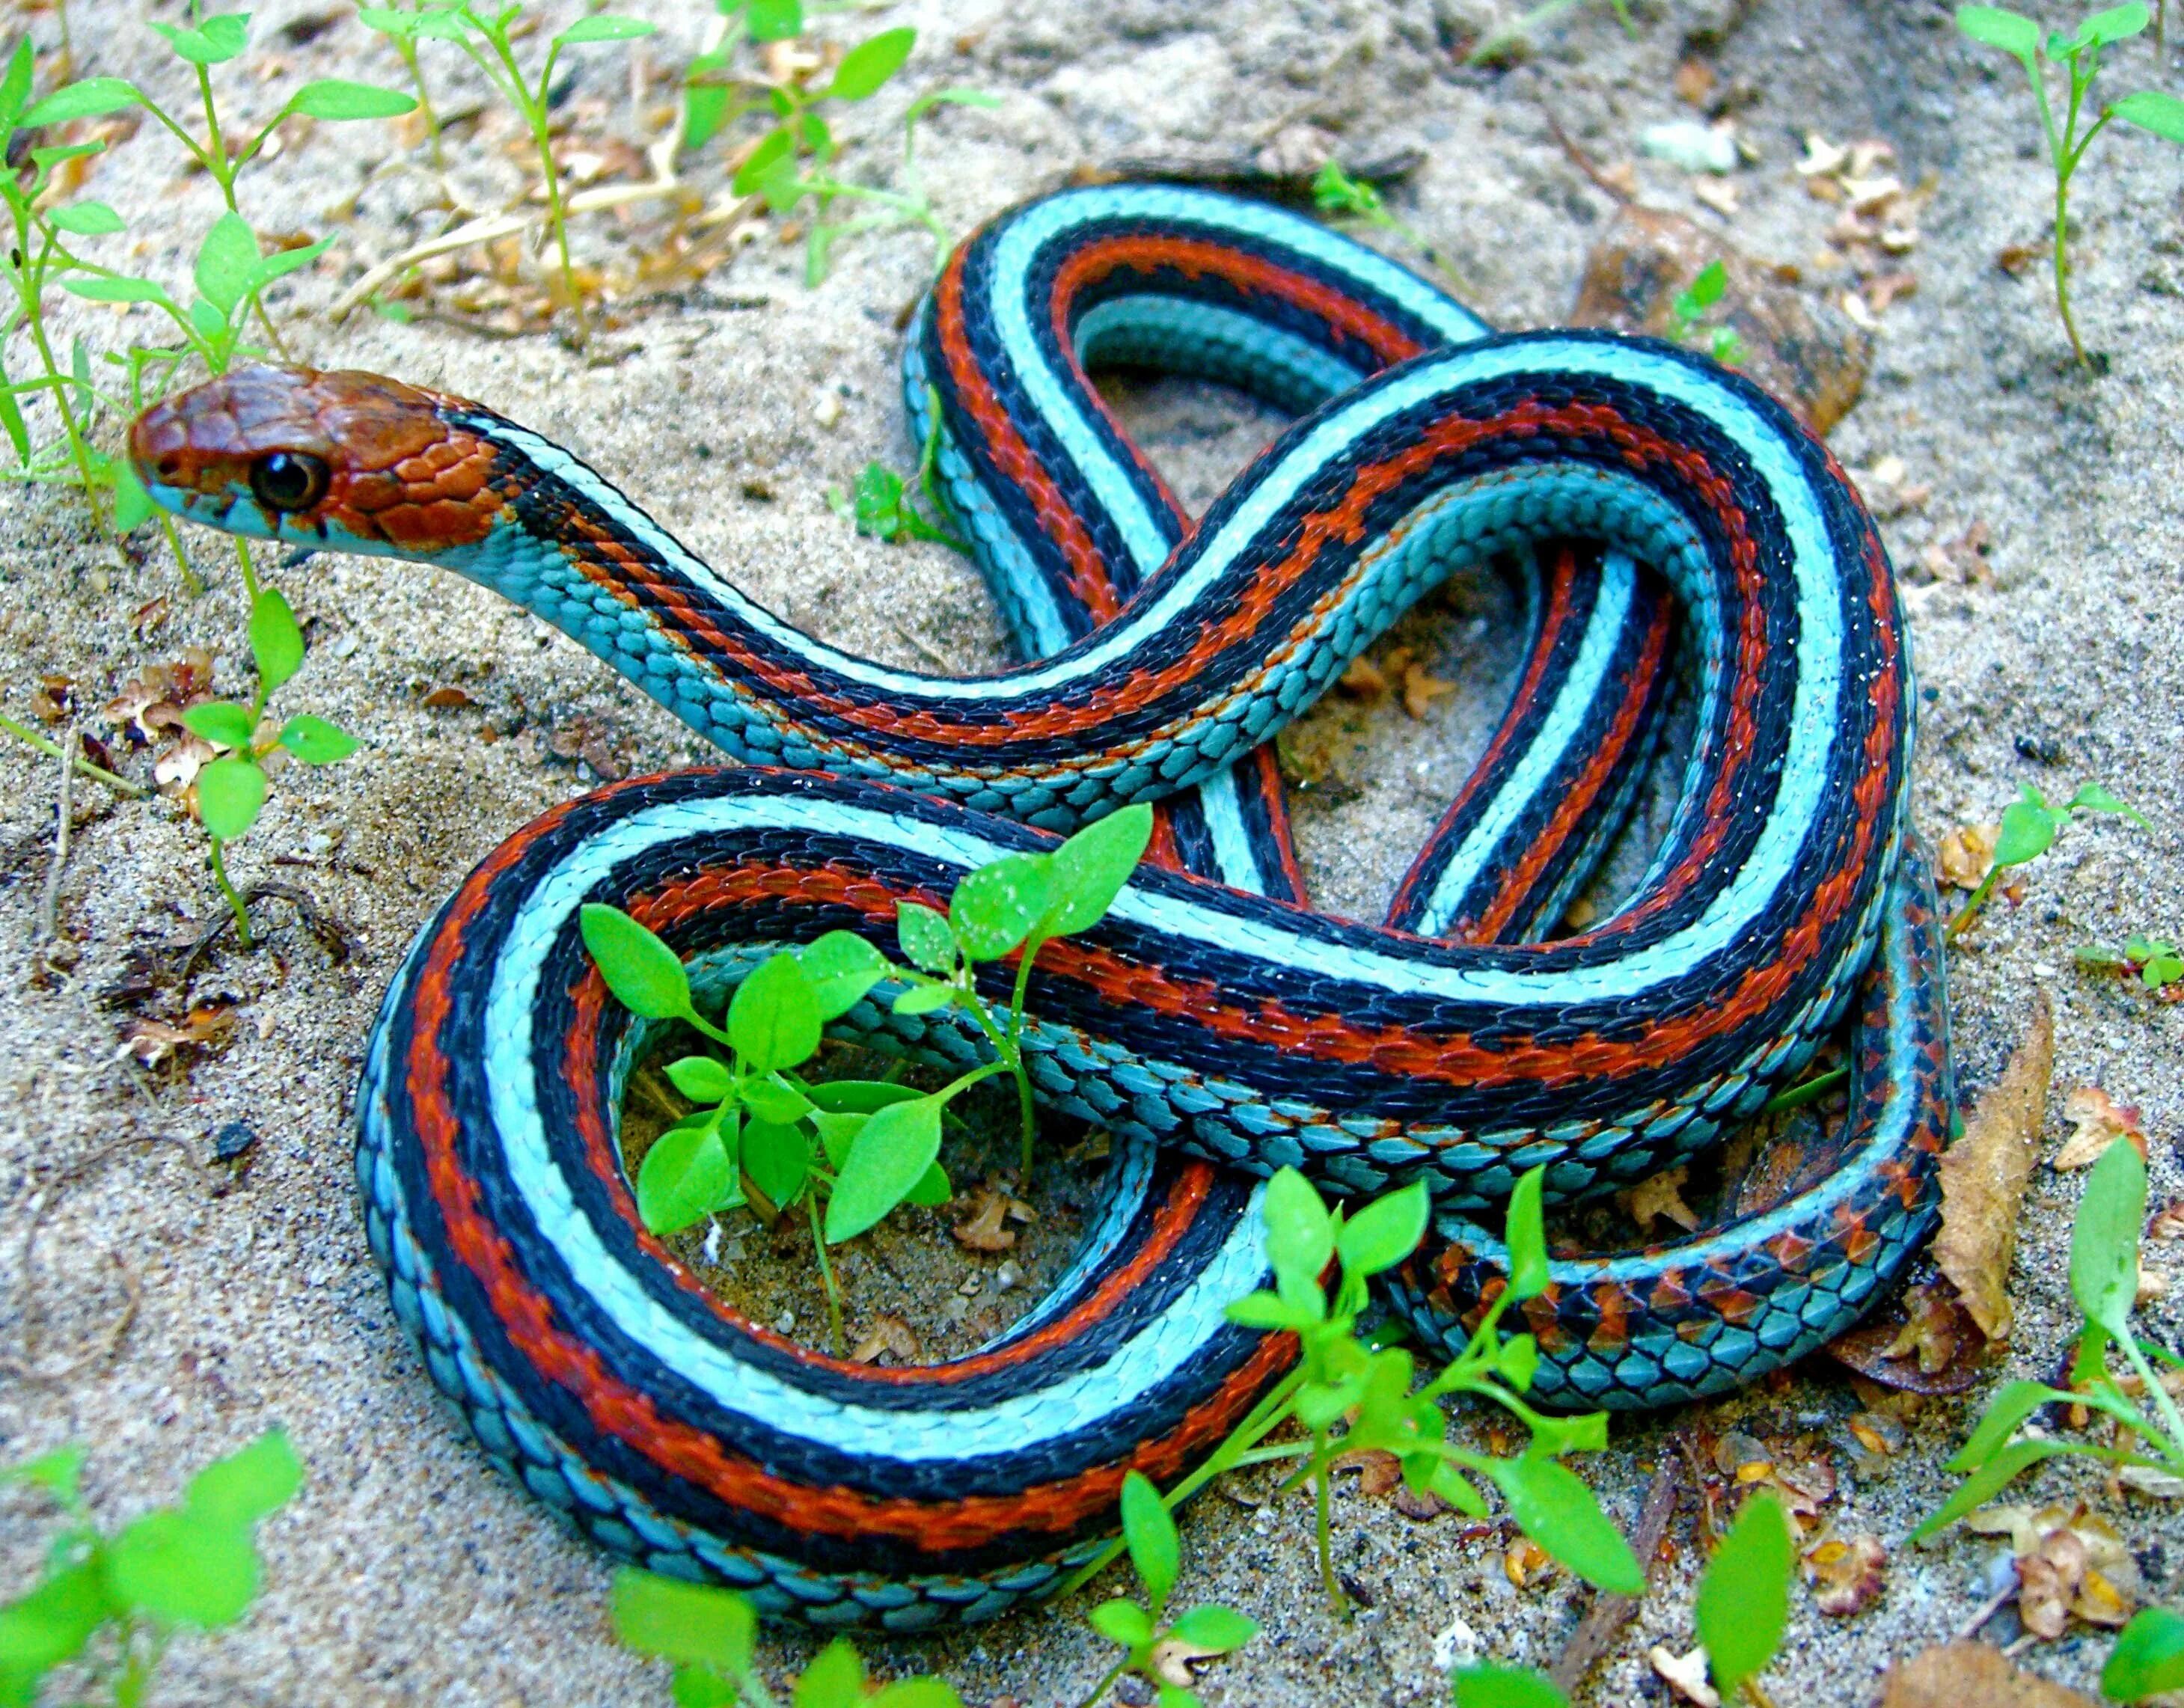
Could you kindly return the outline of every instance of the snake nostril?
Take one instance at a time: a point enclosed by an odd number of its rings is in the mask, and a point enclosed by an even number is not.
[[[157,470],[161,479],[170,483],[177,478],[181,470],[181,460],[178,454],[170,453],[160,458],[157,465]]]

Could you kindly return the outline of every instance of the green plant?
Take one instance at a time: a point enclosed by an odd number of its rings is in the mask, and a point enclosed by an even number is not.
[[[2003,8],[1961,5],[1955,14],[1961,31],[1974,41],[2006,52],[2022,64],[2032,89],[2054,178],[2053,275],[2057,307],[2080,367],[2092,366],[2075,321],[2070,295],[2070,266],[2067,253],[2069,199],[2072,178],[2091,143],[2113,120],[2120,120],[2175,142],[2184,142],[2184,99],[2158,91],[2141,91],[2098,108],[2098,117],[2092,117],[2087,100],[2105,48],[2143,32],[2150,20],[2147,6],[2134,2],[2087,15],[2074,36],[2042,30],[2034,19]],[[2058,128],[2048,88],[2046,70],[2052,64],[2064,68],[2068,91],[2062,125]]]
[[[683,140],[686,147],[700,148],[734,120],[769,101],[773,87],[736,75],[732,69],[738,48],[745,40],[759,43],[793,40],[802,33],[805,20],[800,0],[716,0],[717,18],[705,46],[687,69],[684,93]],[[797,95],[792,91],[784,99],[793,108]],[[738,96],[744,88],[755,92]]]
[[[928,428],[914,480],[932,515],[920,511],[905,480],[878,461],[868,463],[861,473],[852,496],[830,487],[827,492],[827,503],[843,519],[851,520],[858,532],[893,543],[908,537],[944,545],[967,556],[971,547],[946,525],[953,518],[938,480],[938,456],[942,425],[937,389],[927,387]]]
[[[749,1600],[737,1593],[626,1567],[618,1572],[613,1585],[611,1615],[616,1638],[632,1650],[674,1663],[671,1694],[679,1708],[777,1708],[755,1662],[756,1616]],[[900,1680],[870,1691],[858,1652],[846,1637],[838,1637],[812,1659],[792,1689],[792,1708],[961,1708],[960,1696],[946,1681],[929,1676]]]
[[[191,707],[182,715],[187,728],[224,754],[200,769],[195,782],[198,812],[209,838],[210,868],[234,917],[239,944],[247,950],[253,944],[246,904],[228,877],[224,861],[225,845],[246,833],[259,817],[269,787],[263,761],[276,747],[314,766],[335,764],[352,754],[359,744],[355,738],[326,720],[307,714],[291,716],[271,735],[260,732],[267,698],[300,670],[305,650],[304,638],[291,607],[278,589],[260,588],[254,594],[248,637],[259,676],[258,692],[250,704],[209,700]]]
[[[1747,353],[1740,335],[1730,325],[1705,325],[1705,316],[1721,302],[1728,286],[1725,264],[1719,258],[1708,264],[1672,301],[1671,309],[1675,322],[1674,337],[1678,342],[1688,344],[1696,342],[1704,332],[1708,348],[1715,360],[1730,366],[1742,363]]]
[[[551,37],[535,75],[526,75],[512,45],[525,15],[521,0],[484,13],[467,4],[430,6],[418,11],[373,8],[359,12],[360,20],[414,56],[416,42],[426,38],[456,43],[520,117],[530,133],[543,178],[551,231],[558,254],[561,294],[582,330],[586,315],[568,242],[566,207],[560,172],[552,153],[550,99],[561,54],[573,46],[637,39],[655,34],[655,26],[648,21],[603,12],[587,15]]]
[[[2098,1684],[2103,1694],[2120,1702],[2137,1702],[2159,1693],[2184,1689],[2184,1616],[2164,1608],[2150,1607],[2139,1611],[2123,1629],[2103,1667]]]
[[[118,1708],[142,1703],[165,1645],[176,1627],[216,1628],[240,1619],[258,1592],[261,1566],[253,1538],[256,1523],[286,1504],[301,1484],[302,1469],[284,1433],[275,1429],[238,1453],[207,1466],[191,1479],[181,1505],[148,1512],[109,1537],[97,1528],[79,1487],[85,1449],[74,1444],[0,1472],[0,1479],[38,1487],[58,1505],[69,1521],[48,1546],[44,1575],[25,1595],[0,1607],[0,1708],[31,1708],[47,1673],[74,1663],[86,1675],[77,1700],[87,1703],[98,1693]]]
[[[770,96],[779,120],[739,167],[731,185],[737,194],[760,194],[774,214],[787,214],[808,197],[815,203],[806,242],[805,283],[814,287],[823,279],[833,246],[842,239],[872,229],[905,225],[922,225],[936,241],[936,268],[953,248],[952,236],[933,207],[916,156],[917,123],[941,105],[997,108],[997,97],[958,87],[930,92],[912,100],[905,114],[899,188],[889,190],[847,179],[827,169],[838,154],[831,130],[816,108],[827,101],[860,102],[879,92],[901,69],[915,43],[916,31],[906,26],[882,32],[849,51],[823,91],[808,96],[794,84],[774,86]],[[827,216],[837,200],[861,205],[868,210],[837,221]]]
[[[1575,7],[1580,0],[1546,0],[1520,16],[1481,36],[1467,54],[1464,64],[1474,66],[1490,64],[1507,58],[1530,42],[1536,32]],[[1635,40],[1637,30],[1628,0],[1608,0],[1626,35]]]
[[[1156,1666],[1156,1655],[1164,1644],[1179,1644],[1195,1657],[1228,1655],[1244,1646],[1257,1633],[1256,1622],[1219,1603],[1195,1605],[1172,1622],[1165,1620],[1166,1605],[1180,1572],[1180,1540],[1171,1513],[1153,1483],[1134,1470],[1126,1476],[1120,1501],[1123,1542],[1145,1594],[1144,1605],[1123,1597],[1107,1600],[1091,1611],[1087,1621],[1096,1633],[1123,1648],[1124,1653],[1083,1700],[1079,1708],[1093,1708],[1126,1672],[1137,1672],[1156,1688],[1158,1708],[1195,1708],[1200,1700],[1194,1690],[1163,1680]]]
[[[1417,249],[1429,264],[1460,288],[1463,281],[1418,231],[1389,211],[1376,184],[1353,175],[1338,162],[1331,159],[1323,164],[1312,182],[1315,204],[1323,214],[1351,220],[1368,227],[1390,232]]]
[[[2184,979],[2184,953],[2173,943],[2133,932],[2120,950],[2096,945],[2078,947],[2073,953],[2080,965],[2096,970],[2109,971],[2136,980],[2148,992],[2160,993]]]
[[[2130,1321],[2139,1282],[2139,1249],[2148,1193],[2147,1166],[2132,1143],[2121,1140],[2109,1144],[2089,1172],[2073,1229],[2070,1267],[2070,1290],[2084,1320],[2067,1391],[2026,1379],[2008,1383],[1997,1392],[1973,1434],[1946,1467],[1966,1479],[1946,1503],[1911,1533],[1914,1541],[1933,1535],[1985,1504],[2020,1473],[2048,1459],[2063,1455],[2090,1456],[2110,1464],[2184,1476],[2184,1416],[2155,1372],[2156,1360],[2184,1369],[2184,1360],[2134,1336]],[[2119,1426],[2114,1444],[2036,1435],[2019,1437],[2020,1428],[2051,1401],[2100,1411]],[[2110,1347],[2119,1349],[2136,1376],[2137,1397],[2150,1401],[2153,1415],[2142,1410],[2107,1360]]]
[[[424,120],[431,156],[436,167],[445,166],[440,121],[428,91],[418,52],[421,15],[431,11],[449,9],[445,6],[428,6],[421,0],[410,7],[359,7],[358,21],[387,37],[403,62],[415,92],[416,109]]]
[[[1551,1279],[1541,1209],[1544,1169],[1529,1171],[1513,1193],[1507,1223],[1508,1279],[1494,1292],[1461,1354],[1420,1387],[1407,1350],[1375,1344],[1357,1332],[1369,1278],[1407,1259],[1423,1235],[1429,1204],[1423,1183],[1402,1188],[1358,1210],[1330,1209],[1300,1172],[1284,1168],[1268,1182],[1261,1208],[1275,1288],[1256,1292],[1228,1308],[1231,1319],[1250,1327],[1296,1334],[1300,1359],[1205,1462],[1165,1495],[1171,1508],[1217,1476],[1251,1464],[1293,1463],[1281,1490],[1312,1487],[1322,1579],[1333,1605],[1348,1605],[1331,1553],[1331,1483],[1335,1459],[1357,1450],[1386,1450],[1400,1460],[1407,1483],[1478,1518],[1489,1510],[1474,1477],[1495,1486],[1519,1527],[1577,1576],[1617,1594],[1641,1594],[1644,1575],[1623,1537],[1561,1455],[1605,1445],[1605,1413],[1550,1417],[1524,1403],[1540,1358],[1531,1334],[1502,1337],[1499,1322],[1508,1307],[1543,1292]],[[1449,1440],[1441,1399],[1459,1394],[1481,1399],[1513,1416],[1531,1433],[1529,1448],[1514,1456],[1482,1454]],[[1116,1556],[1119,1542],[1101,1551],[1067,1587],[1076,1588]],[[1308,1439],[1264,1444],[1273,1430],[1294,1418]],[[1340,1272],[1330,1287],[1323,1277],[1338,1259]]]
[[[579,918],[585,943],[613,995],[643,1018],[685,1023],[730,1053],[682,1056],[666,1066],[671,1082],[699,1107],[660,1136],[640,1164],[636,1184],[639,1213],[651,1232],[668,1234],[745,1201],[745,1181],[778,1210],[805,1205],[837,1344],[842,1334],[840,1299],[826,1250],[866,1232],[902,1202],[944,1203],[952,1189],[938,1160],[944,1111],[956,1096],[1006,1071],[1018,1086],[1023,1167],[1029,1174],[1034,1133],[1031,1085],[1022,1052],[1028,972],[1045,943],[1087,929],[1106,914],[1141,855],[1150,834],[1150,808],[1127,808],[1079,832],[1047,854],[1011,854],[964,876],[944,915],[913,901],[899,904],[898,940],[908,965],[895,965],[855,933],[840,930],[764,960],[738,986],[721,1027],[696,1010],[685,968],[671,948],[622,910],[587,904]],[[883,979],[905,986],[892,999],[894,1013],[920,1015],[960,1005],[985,1035],[994,1057],[928,1094],[888,1080],[811,1081],[796,1072],[817,1052],[825,1024],[844,1015]],[[976,968],[1019,954],[1010,1006],[1000,1017],[976,985]]]
[[[2087,783],[2060,807],[2051,807],[2039,791],[2029,784],[2020,785],[2020,799],[2006,807],[2002,813],[1989,869],[1958,913],[1947,924],[1946,937],[1953,942],[1980,915],[2003,871],[2025,864],[2046,852],[2070,818],[2087,813],[2124,816],[2150,830],[2151,823],[2139,810],[2120,801],[2099,783]]]

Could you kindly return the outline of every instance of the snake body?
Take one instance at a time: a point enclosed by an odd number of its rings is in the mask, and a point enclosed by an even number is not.
[[[1437,1197],[1436,1233],[1387,1291],[1429,1342],[1451,1345],[1499,1282],[1486,1214],[1536,1165],[1559,1199],[1625,1186],[1696,1152],[1798,1072],[1845,1014],[1852,1025],[1850,1114],[1770,1206],[1643,1253],[1557,1259],[1552,1287],[1525,1305],[1550,1403],[1652,1405],[1721,1389],[1792,1358],[1847,1325],[1929,1231],[1949,1095],[1945,1005],[1930,884],[1905,823],[1912,681],[1887,559],[1843,472],[1780,406],[1740,378],[1674,347],[1586,332],[1504,335],[1376,253],[1282,211],[1194,191],[1127,185],[1056,194],[1001,215],[955,253],[914,325],[905,391],[921,432],[937,399],[941,471],[1026,664],[989,677],[918,677],[819,643],[753,604],[571,453],[476,404],[368,375],[242,370],[147,412],[131,449],[157,503],[231,532],[439,565],[499,590],[575,637],[740,763],[614,786],[544,815],[483,861],[423,930],[388,989],[360,1087],[357,1166],[369,1235],[401,1316],[489,1454],[599,1541],[663,1571],[735,1583],[775,1614],[902,1629],[989,1615],[1050,1589],[1104,1538],[1127,1470],[1171,1482],[1206,1454],[1295,1357],[1294,1343],[1228,1324],[1223,1310],[1263,1274],[1252,1176],[1293,1165],[1347,1193],[1424,1177]],[[769,951],[845,927],[889,948],[899,901],[942,904],[964,872],[1142,798],[1161,803],[1154,851],[1097,928],[1044,949],[1030,981],[1028,1054],[1041,1100],[1112,1130],[1115,1159],[1082,1248],[1050,1297],[980,1352],[928,1368],[860,1366],[797,1347],[715,1299],[640,1225],[618,1146],[621,1088],[649,1031],[608,998],[576,931],[582,902],[616,902],[663,934],[716,999]],[[1459,569],[1507,560],[1524,589],[1530,648],[1507,714],[1380,926],[1307,908],[1268,741],[1413,603]],[[1085,377],[1095,360],[1206,375],[1304,413],[1194,525]],[[1633,891],[1585,932],[1541,941],[1596,868],[1658,739],[1678,646],[1688,661],[1695,731],[1671,828]],[[950,1015],[894,1015],[883,986],[839,1030],[933,1061],[971,1063],[985,1047]]]

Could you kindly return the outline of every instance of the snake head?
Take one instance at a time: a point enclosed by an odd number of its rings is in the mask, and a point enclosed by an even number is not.
[[[129,446],[132,466],[156,504],[176,515],[232,534],[387,557],[427,558],[477,543],[495,526],[505,499],[494,481],[497,452],[471,423],[479,413],[474,404],[372,374],[254,365],[242,367],[153,406],[131,426]]]

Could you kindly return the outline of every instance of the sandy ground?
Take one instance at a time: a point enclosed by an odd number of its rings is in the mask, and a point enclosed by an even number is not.
[[[1601,162],[1632,159],[1645,125],[1689,114],[1669,87],[1688,31],[1716,28],[1718,84],[1745,94],[1735,216],[1700,209],[1684,174],[1641,161],[1640,192],[1768,260],[1805,263],[1840,210],[1808,198],[1794,170],[1804,131],[1890,140],[1908,181],[1935,174],[1910,296],[1886,310],[1864,399],[1833,441],[1856,469],[1895,456],[1930,497],[1885,524],[1899,565],[1984,522],[1994,585],[1915,587],[1908,597],[1923,688],[1916,813],[1929,836],[1992,816],[2027,782],[2054,795],[2097,778],[2148,811],[2156,827],[2075,826],[1953,962],[1959,1073],[1975,1088],[1995,1077],[2043,988],[2055,1004],[2058,1089],[2090,1082],[2144,1110],[2159,1203],[2184,1194],[2184,1011],[2075,971],[2073,945],[2184,927],[2184,153],[2120,128],[2097,144],[2079,191],[2081,318],[2107,375],[2071,370],[2038,268],[2013,278],[1995,256],[2044,234],[2043,173],[2017,73],[1960,45],[1936,0],[1790,0],[1653,7],[1628,41],[1602,6],[1583,6],[1518,70],[1464,72],[1446,49],[1495,11],[1481,0],[1240,0],[1089,8],[929,2],[821,24],[844,39],[901,20],[922,31],[905,83],[852,118],[850,157],[886,164],[885,131],[911,92],[951,83],[996,91],[1000,108],[944,115],[926,147],[941,213],[956,230],[1084,166],[1156,154],[1246,158],[1284,123],[1327,126],[1352,159],[1414,145],[1426,158],[1397,200],[1503,325],[1559,322],[1609,208],[1550,136],[1550,111]],[[391,565],[324,559],[276,576],[310,626],[311,659],[282,703],[334,716],[370,744],[337,771],[282,776],[236,868],[304,887],[361,945],[337,965],[280,912],[261,954],[215,955],[191,993],[238,1004],[231,1043],[183,1071],[120,1060],[120,1013],[101,999],[136,952],[195,934],[217,916],[196,832],[170,809],[83,787],[58,909],[73,965],[38,977],[32,934],[52,842],[55,765],[0,745],[0,1459],[87,1441],[92,1500],[110,1522],[174,1496],[192,1468],[281,1422],[309,1465],[307,1488],[265,1531],[266,1591],[242,1627],[174,1645],[156,1699],[170,1704],[599,1704],[665,1700],[665,1677],[611,1643],[604,1614],[610,1566],[493,1473],[437,1403],[366,1255],[348,1175],[349,1097],[370,1015],[407,937],[474,860],[533,813],[591,785],[590,766],[553,752],[591,738],[632,768],[695,761],[694,738],[540,623],[464,583]],[[992,664],[999,637],[976,576],[946,552],[857,540],[822,498],[872,456],[905,461],[894,327],[933,260],[916,233],[857,239],[816,292],[771,241],[578,351],[323,311],[363,266],[434,228],[437,179],[368,125],[320,129],[244,181],[260,230],[340,231],[343,246],[279,304],[297,353],[469,392],[581,450],[761,600],[825,637],[909,667]],[[1501,1538],[1345,1493],[1340,1559],[1372,1605],[1345,1625],[1319,1600],[1306,1505],[1246,1487],[1191,1509],[1184,1596],[1229,1600],[1265,1622],[1266,1635],[1203,1687],[1217,1705],[1442,1700],[1446,1666],[1472,1655],[1544,1665],[1560,1650],[1586,1598],[1561,1577],[1513,1586]],[[1825,1366],[1693,1413],[1624,1426],[1589,1473],[1626,1524],[1674,1430],[1810,1437],[1842,1473],[1836,1522],[1888,1543],[1887,1594],[1860,1618],[1828,1621],[1799,1593],[1776,1700],[1864,1704],[1886,1663],[1951,1633],[1982,1599],[1993,1546],[1967,1537],[1913,1551],[1902,1537],[1942,1495],[1970,1404],[1928,1405],[1897,1456],[1854,1469],[1842,1421],[1860,1403]],[[232,562],[194,540],[214,591],[191,598],[163,553],[119,565],[66,494],[8,489],[0,508],[0,702],[21,716],[41,676],[67,675],[93,708],[138,666],[206,645],[236,685],[241,623]],[[1306,860],[1329,906],[1375,911],[1479,740],[1506,657],[1491,589],[1416,633],[1435,671],[1465,685],[1428,720],[1330,713],[1346,787],[1302,812]],[[973,1704],[1071,1702],[1102,1665],[1074,1605],[877,1656],[877,1665],[944,1669]],[[104,253],[177,282],[216,203],[148,125],[92,178],[133,223]],[[2072,1327],[2063,1264],[2079,1178],[2040,1171],[2025,1207],[2009,1374],[2051,1373]],[[1210,494],[1274,423],[1213,393],[1154,386],[1128,408],[1188,491]],[[316,0],[268,0],[254,38],[289,76],[398,74],[393,57]],[[1674,1565],[1593,1683],[1599,1701],[1659,1700],[1645,1648],[1689,1645],[1695,1515],[1685,1511]],[[2155,1597],[2184,1596],[2184,1516],[2050,1469],[2040,1494],[2085,1494],[2129,1538]],[[75,0],[85,69],[183,92],[133,0]],[[487,209],[519,185],[491,130],[454,137],[458,194]],[[28,1582],[45,1530],[32,1502],[0,1494],[0,1590]],[[581,60],[573,96],[604,136],[636,135],[621,70]],[[2089,1689],[2107,1643],[2082,1631],[2025,1657],[2044,1674]],[[658,65],[692,51],[700,8],[661,4]],[[259,1135],[246,1171],[208,1165],[212,1134],[242,1121]],[[2142,42],[2120,55],[2114,89],[2179,81]],[[627,256],[646,228],[601,217],[583,228],[588,253]],[[103,348],[125,334],[107,310],[65,307],[58,320]],[[269,114],[284,82],[228,77],[241,111]],[[2173,1344],[2184,1329],[2183,1283],[2144,1321]],[[423,694],[451,684],[475,704],[428,709]]]

